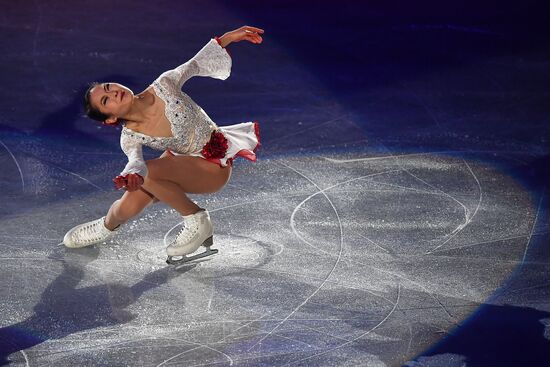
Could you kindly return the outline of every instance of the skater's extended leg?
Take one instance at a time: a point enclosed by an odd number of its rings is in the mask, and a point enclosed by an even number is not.
[[[121,199],[114,202],[111,206],[105,218],[105,227],[111,231],[115,229],[143,211],[146,207],[155,202],[159,201],[156,197],[145,189],[132,192],[126,191]],[[159,158],[174,156],[171,152],[167,150]]]
[[[138,190],[131,192],[125,192],[121,199],[115,201],[111,206],[106,216],[94,221],[72,228],[66,235],[64,239],[64,244],[68,247],[83,247],[103,242],[112,236],[118,227],[137,215],[142,212],[145,207],[159,200],[145,190]]]
[[[157,200],[150,194],[142,190],[139,190],[131,192],[125,192],[121,199],[115,201],[111,206],[105,218],[105,227],[111,231],[115,229],[143,211],[148,206]]]
[[[82,224],[72,228],[64,237],[63,242],[67,247],[76,248],[88,246],[103,242],[108,239],[114,234],[114,230],[134,216],[138,214],[147,206],[154,202],[159,201],[152,194],[143,189],[135,192],[125,192],[121,199],[114,202],[111,206],[106,216],[93,221]],[[161,155],[161,158],[172,155],[168,150]]]

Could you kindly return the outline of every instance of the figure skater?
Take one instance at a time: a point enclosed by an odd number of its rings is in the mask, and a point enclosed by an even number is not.
[[[245,40],[255,44],[262,44],[263,29],[249,26],[244,26],[211,40],[189,61],[160,75],[147,89],[136,95],[128,88],[120,84],[109,82],[92,84],[84,96],[86,114],[91,118],[109,125],[122,124],[120,146],[129,159],[124,169],[114,180],[116,188],[126,190],[122,197],[113,203],[104,217],[72,228],[65,236],[63,242],[67,247],[78,248],[105,242],[125,223],[153,202],[163,201],[183,216],[182,229],[166,249],[169,263],[177,256],[184,256],[194,252],[203,244],[209,251],[212,244],[213,228],[208,212],[189,199],[187,194],[200,194],[213,193],[223,188],[230,178],[233,158],[240,156],[252,161],[256,160],[255,151],[260,143],[257,121],[218,127],[201,108],[187,95],[181,91],[182,85],[193,76],[206,76],[224,80],[229,77],[232,61],[230,56],[225,48],[231,43]],[[142,145],[165,151],[159,158],[145,161],[142,154]]]

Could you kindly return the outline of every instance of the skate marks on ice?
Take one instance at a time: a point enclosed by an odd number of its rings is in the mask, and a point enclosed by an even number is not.
[[[373,365],[396,365],[404,363],[462,321],[500,285],[522,260],[537,212],[528,196],[515,181],[480,163],[450,156],[426,154],[369,160],[363,156],[297,157],[235,165],[231,185],[215,195],[193,197],[200,205],[209,209],[215,227],[214,246],[220,252],[206,261],[175,269],[164,264],[166,242],[178,230],[178,216],[163,205],[152,206],[139,218],[123,227],[113,242],[86,250],[95,252],[82,262],[75,259],[82,252],[57,247],[53,253],[49,244],[37,250],[46,259],[32,268],[37,277],[30,286],[21,268],[28,267],[22,259],[37,241],[20,233],[0,239],[6,245],[2,270],[6,284],[2,293],[15,301],[3,306],[4,323],[11,330],[18,325],[28,330],[57,329],[38,343],[22,348],[31,364],[73,365],[96,359],[102,363],[159,366],[194,365],[275,366],[340,365],[347,361],[368,361]],[[89,212],[69,209],[70,214],[88,220],[91,212],[102,212],[115,196],[99,192],[85,201]],[[40,220],[67,209],[67,204],[37,209],[31,216],[37,228],[48,225]],[[46,238],[61,236],[69,223],[52,223]],[[22,353],[11,354],[10,360],[25,365]],[[25,283],[27,302],[15,289]],[[16,218],[6,219],[1,223],[15,229]],[[99,311],[89,314],[89,299]],[[59,318],[45,317],[54,307]],[[66,311],[76,316],[61,323]],[[15,313],[15,304],[27,305]]]
[[[18,161],[13,153],[5,143],[1,140],[0,139],[0,144],[5,150],[9,155],[9,156],[15,164],[19,174],[21,182],[21,190],[24,191],[25,189],[25,181],[23,173],[20,165]],[[1,166],[6,167],[7,165],[6,163]],[[0,154],[0,158],[2,157]]]
[[[296,319],[296,314],[313,302],[319,307],[324,296],[333,287],[368,290],[372,297],[379,297],[402,287],[401,304],[390,303],[399,310],[395,320],[389,317],[371,327],[391,333],[396,324],[407,325],[408,335],[402,335],[404,349],[401,355],[393,349],[384,356],[383,348],[373,347],[385,363],[394,364],[406,361],[407,356],[421,350],[423,343],[418,341],[419,332],[432,335],[431,342],[465,317],[492,292],[521,260],[520,254],[534,219],[529,197],[516,183],[486,167],[459,158],[428,156],[372,163],[348,162],[346,169],[334,161],[332,167],[314,158],[281,162],[281,166],[303,178],[302,186],[308,186],[311,193],[295,205],[290,215],[289,224],[297,242],[285,245],[285,253],[290,247],[300,258],[305,251],[311,261],[324,263],[324,268],[318,269],[313,263],[301,264],[292,257],[287,257],[294,272],[305,273],[312,268],[324,274],[309,291],[294,292],[296,299],[278,312],[280,320],[266,327],[264,333],[249,345],[247,351],[269,351],[273,347],[267,340],[286,326],[297,334]],[[337,358],[340,353],[350,353],[350,344],[359,349],[358,343],[345,343],[341,346],[327,348]],[[347,334],[337,334],[340,339],[359,340],[362,333],[346,330]],[[316,352],[285,363],[298,364],[315,357]],[[322,346],[317,354],[325,359],[327,352]],[[331,364],[316,358],[314,363]],[[485,285],[477,279],[489,279]],[[468,246],[467,251],[460,252],[464,245]],[[260,271],[274,266],[272,262]],[[331,287],[323,292],[326,285]]]

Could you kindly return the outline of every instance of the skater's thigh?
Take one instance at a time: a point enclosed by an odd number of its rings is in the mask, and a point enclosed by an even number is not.
[[[221,167],[219,165],[209,162],[202,158],[189,156],[167,156],[160,158],[147,161],[148,172],[148,178],[155,180],[167,180],[178,183],[187,193],[208,193],[215,192],[222,188],[228,181],[231,173],[231,166]]]

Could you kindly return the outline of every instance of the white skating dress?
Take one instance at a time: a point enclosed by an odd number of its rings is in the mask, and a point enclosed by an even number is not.
[[[136,132],[126,127],[122,128],[120,143],[122,149],[128,158],[128,162],[121,175],[135,173],[145,177],[147,173],[147,169],[142,152],[142,145],[159,150],[168,150],[177,155],[199,156],[223,167],[232,164],[233,159],[240,156],[252,161],[256,160],[255,151],[260,144],[258,126],[257,122],[247,122],[234,125],[218,127],[209,117],[202,108],[195,103],[190,97],[181,90],[184,83],[193,76],[207,76],[218,79],[224,80],[229,77],[232,63],[231,58],[225,49],[220,46],[216,39],[212,39],[189,61],[160,75],[152,84],[153,89],[157,97],[161,98],[165,104],[165,114],[171,125],[172,137],[153,137]]]

